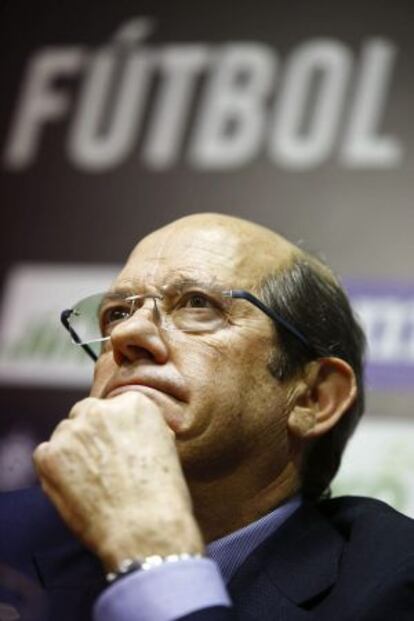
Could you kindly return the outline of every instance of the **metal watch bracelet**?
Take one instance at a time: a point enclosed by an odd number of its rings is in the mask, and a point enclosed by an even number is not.
[[[167,563],[172,563],[176,562],[202,558],[202,554],[178,553],[165,556],[157,555],[152,555],[142,558],[128,558],[123,560],[119,565],[117,569],[105,575],[107,582],[111,583],[135,571],[147,571]]]

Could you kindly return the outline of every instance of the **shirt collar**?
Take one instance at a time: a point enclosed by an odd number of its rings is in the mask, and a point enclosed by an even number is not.
[[[289,500],[258,520],[244,527],[208,544],[207,549],[207,555],[218,564],[224,580],[227,584],[234,574],[251,552],[269,536],[275,532],[297,509],[301,505],[302,500],[300,495],[296,495]]]

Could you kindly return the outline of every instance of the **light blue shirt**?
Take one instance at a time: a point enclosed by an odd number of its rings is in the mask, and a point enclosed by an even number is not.
[[[301,498],[296,496],[262,518],[245,527],[215,541],[207,546],[206,557],[165,564],[147,571],[134,572],[117,581],[103,592],[96,602],[94,609],[94,621],[171,621],[201,609],[213,606],[222,606],[231,607],[232,603],[225,586],[252,551],[283,524],[301,504]]]

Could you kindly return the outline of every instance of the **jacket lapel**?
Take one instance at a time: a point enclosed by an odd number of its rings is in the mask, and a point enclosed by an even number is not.
[[[63,544],[35,554],[34,556],[35,562],[41,581],[46,588],[74,588],[96,586],[101,584],[104,585],[104,574],[100,563],[96,557],[95,557],[74,540],[69,539],[68,542]]]
[[[311,603],[323,598],[336,582],[339,562],[344,542],[340,535],[321,514],[314,505],[304,504],[287,522],[256,549],[239,569],[230,583],[229,590],[238,603],[237,608],[250,618],[265,621],[277,618],[302,619],[309,619],[309,608]]]
[[[98,560],[73,539],[69,539],[63,544],[35,554],[34,561],[40,579],[48,594],[49,618],[61,621],[91,621],[94,602],[106,585],[102,568]]]

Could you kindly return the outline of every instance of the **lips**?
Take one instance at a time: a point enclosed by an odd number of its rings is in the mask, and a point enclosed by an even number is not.
[[[188,402],[188,392],[181,378],[177,378],[166,376],[158,376],[153,373],[141,373],[131,377],[115,378],[110,381],[104,391],[103,398],[108,398],[129,390],[139,389],[139,387],[147,388],[158,391],[179,401],[184,402]]]

